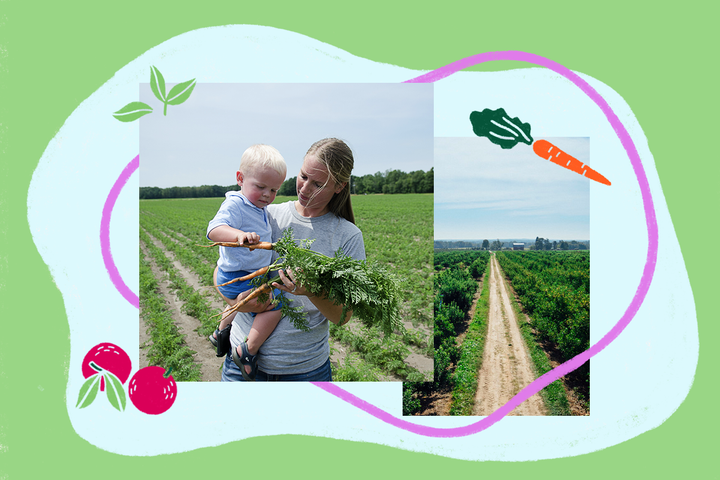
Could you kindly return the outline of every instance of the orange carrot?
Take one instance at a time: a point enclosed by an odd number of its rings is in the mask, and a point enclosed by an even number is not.
[[[214,243],[207,245],[202,245],[196,244],[196,246],[207,248],[216,247],[216,246],[233,247],[237,247],[241,245],[237,242],[214,242]]]
[[[237,311],[243,306],[251,300],[259,296],[264,293],[268,294],[272,291],[272,287],[268,284],[263,284],[263,285],[253,290],[253,291],[240,301],[233,305],[231,309],[227,310],[214,316],[217,316],[225,314],[229,314]]]
[[[256,244],[241,244],[238,242],[215,242],[209,245],[196,245],[207,248],[218,246],[229,247],[240,247],[249,248],[251,251],[255,249],[270,250],[274,249],[274,244],[267,242],[260,242]]]
[[[238,246],[242,247],[249,248],[251,251],[255,249],[270,250],[272,250],[274,246],[275,245],[269,242],[260,242],[256,244],[241,244]]]
[[[238,308],[243,306],[251,300],[259,296],[264,293],[269,294],[272,290],[271,285],[266,283],[259,287],[255,289],[243,299],[235,304],[236,311]]]
[[[215,287],[224,286],[237,282],[249,280],[258,276],[265,274],[268,270],[270,266],[266,266],[254,272],[242,277],[236,278],[223,284],[215,285]]]
[[[563,151],[551,143],[545,140],[538,140],[533,143],[533,151],[539,156],[590,179],[606,185],[611,185],[611,182],[602,175],[596,171],[584,164],[574,157]]]

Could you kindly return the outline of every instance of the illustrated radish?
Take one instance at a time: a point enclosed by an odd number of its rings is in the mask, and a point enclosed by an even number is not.
[[[176,398],[177,390],[177,385],[170,373],[172,369],[166,372],[164,368],[157,366],[149,366],[141,369],[134,374],[128,386],[130,399],[137,409],[147,414],[154,415],[162,414],[172,406]]]
[[[122,384],[126,382],[130,374],[132,367],[131,360],[124,350],[118,346],[111,343],[101,343],[92,348],[85,356],[82,363],[82,374],[86,379],[99,373],[98,369],[90,365],[92,361],[103,370],[111,373],[119,379]],[[103,376],[100,379],[100,391],[105,391],[105,380]]]
[[[92,348],[85,356],[82,363],[82,373],[86,380],[80,389],[78,396],[77,407],[82,409],[87,407],[93,403],[99,391],[106,391],[108,400],[117,411],[124,411],[126,404],[126,395],[122,384],[127,381],[132,367],[131,361],[126,352],[116,345],[109,343],[101,343]]]

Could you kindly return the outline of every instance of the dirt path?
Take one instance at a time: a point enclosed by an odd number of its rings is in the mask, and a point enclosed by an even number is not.
[[[478,387],[473,415],[487,416],[506,403],[524,387],[534,380],[533,368],[518,327],[517,320],[497,261],[494,254],[491,258],[488,331],[482,366],[478,378]],[[547,414],[540,394],[536,394],[515,409],[510,415],[537,416]]]

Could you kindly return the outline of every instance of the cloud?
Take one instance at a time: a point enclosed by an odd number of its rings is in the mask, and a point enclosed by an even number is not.
[[[502,238],[521,235],[532,236],[585,238],[589,237],[589,182],[575,173],[544,160],[537,156],[527,144],[520,144],[507,151],[484,138],[476,137],[457,138],[436,138],[435,143],[435,212],[436,238],[469,238],[470,232],[493,231],[493,236]],[[547,139],[585,163],[589,163],[589,139],[585,138]],[[538,232],[538,228],[545,229],[547,233]]]

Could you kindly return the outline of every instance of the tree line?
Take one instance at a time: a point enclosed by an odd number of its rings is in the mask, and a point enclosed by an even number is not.
[[[426,172],[416,171],[408,173],[397,170],[389,170],[361,176],[351,176],[350,188],[352,194],[394,194],[417,193],[433,193],[434,185],[434,175],[433,168]],[[139,199],[190,198],[223,197],[226,192],[241,190],[238,185],[223,186],[213,185],[201,185],[203,186],[161,188],[157,187],[140,187]],[[284,182],[278,192],[280,196],[296,196],[296,177],[292,177]]]
[[[589,247],[588,244],[582,242],[578,242],[574,240],[567,242],[563,240],[557,241],[551,241],[547,239],[540,237],[536,237],[535,245],[534,246],[534,250],[588,250]]]
[[[498,251],[506,248],[508,249],[512,248],[512,242],[501,242],[499,239],[491,242],[486,239],[481,242],[479,241],[454,241],[434,240],[434,249],[457,249],[480,250],[489,250]],[[531,250],[589,250],[589,241],[585,242],[580,242],[573,240],[568,242],[563,240],[553,241],[536,236],[535,245],[525,245]]]

